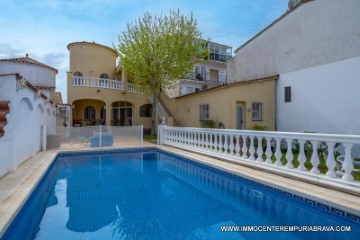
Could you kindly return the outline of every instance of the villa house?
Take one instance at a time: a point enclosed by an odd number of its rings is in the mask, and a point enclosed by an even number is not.
[[[68,96],[67,103],[71,105],[71,112],[72,126],[84,126],[106,124],[104,125],[123,126],[144,125],[144,129],[149,129],[152,125],[151,111],[152,106],[148,97],[143,92],[142,88],[134,85],[128,82],[126,73],[123,70],[121,65],[116,65],[117,56],[114,49],[92,42],[72,42],[67,47],[70,52],[70,68],[67,74],[67,86]]]
[[[209,54],[207,60],[196,64],[194,68],[194,71],[189,74],[184,75],[183,79],[180,79],[174,88],[166,90],[167,95],[171,98],[173,98],[200,91],[201,90],[227,83],[226,82],[226,61],[231,58],[232,54],[232,48],[228,46],[221,44],[209,41],[205,41],[204,45],[208,48]]]
[[[157,119],[165,118],[168,125],[178,125],[190,127],[201,127],[203,120],[214,120],[217,127],[244,129],[251,129],[256,125],[265,125],[271,130],[275,129],[275,110],[274,106],[275,96],[275,82],[278,76],[272,76],[262,79],[255,79],[239,84],[226,84],[226,60],[230,57],[231,48],[224,45],[208,42],[209,52],[209,61],[195,65],[194,80],[184,79],[179,82],[177,94],[174,90],[169,96],[163,93],[157,107]],[[92,42],[75,42],[68,45],[70,53],[70,70],[67,77],[68,101],[71,107],[72,126],[106,125],[121,126],[144,125],[144,129],[152,129],[152,105],[148,96],[144,94],[142,88],[134,85],[128,80],[127,75],[120,64],[116,65],[116,52],[112,48]]]
[[[278,131],[293,131],[297,132],[310,131],[325,133],[360,134],[360,102],[359,98],[360,86],[359,78],[360,72],[360,0],[290,0],[289,5],[290,9],[284,14],[241,46],[235,50],[236,55],[227,62],[227,81],[231,83],[245,81],[249,79],[269,77],[275,75],[279,75],[276,85],[276,125]]]

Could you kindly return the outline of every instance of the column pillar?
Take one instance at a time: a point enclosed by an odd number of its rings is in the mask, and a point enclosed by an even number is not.
[[[111,102],[106,102],[105,105],[106,103],[105,107],[106,105],[106,112],[105,110],[106,114],[106,126],[111,126],[111,113],[112,111],[111,106]]]

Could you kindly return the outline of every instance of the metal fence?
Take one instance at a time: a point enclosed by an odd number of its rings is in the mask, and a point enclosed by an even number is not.
[[[58,135],[60,135],[62,148],[70,148],[105,147],[111,147],[134,146],[139,146],[143,145],[143,125],[139,126],[124,127],[116,126],[95,126],[73,127],[60,127],[56,129]]]

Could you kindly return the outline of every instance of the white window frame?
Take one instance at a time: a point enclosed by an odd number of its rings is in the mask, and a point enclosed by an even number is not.
[[[261,102],[252,102],[252,120],[255,121],[262,121],[263,119],[263,115],[262,113],[263,107]]]
[[[203,104],[199,105],[199,120],[202,121],[209,120],[209,104]]]

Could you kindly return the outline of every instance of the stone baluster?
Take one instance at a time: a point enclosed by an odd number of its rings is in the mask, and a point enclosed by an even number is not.
[[[292,139],[288,139],[290,138],[286,139],[287,145],[287,149],[286,158],[287,162],[286,167],[290,169],[293,169],[294,167],[292,161],[293,161],[292,144]]]
[[[311,170],[311,173],[318,174],[320,174],[320,172],[318,168],[319,162],[320,164],[318,153],[318,146],[319,142],[317,141],[311,141],[313,151],[312,154],[311,160],[310,160],[313,167]]]
[[[282,166],[281,157],[282,157],[281,146],[281,138],[277,138],[275,139],[276,141],[276,149],[275,154],[276,160],[275,165],[280,166]]]
[[[267,143],[266,152],[266,160],[265,162],[269,164],[272,164],[273,163],[271,157],[272,157],[271,142],[272,137],[271,139],[271,137],[267,137],[266,139]]]
[[[243,142],[242,149],[242,158],[244,159],[248,159],[247,150],[247,137],[248,136],[244,135],[242,137]]]
[[[234,135],[232,134],[229,136],[230,140],[229,144],[230,144],[229,148],[230,152],[230,156],[234,156],[235,155],[234,152],[235,147],[234,146]]]
[[[224,152],[223,152],[226,156],[228,153],[228,149],[229,145],[228,141],[229,135],[225,134],[223,135],[224,137]]]
[[[208,149],[207,147],[208,151],[212,151],[212,144],[213,146],[212,138],[212,134],[210,133],[209,132],[207,137],[208,145]]]
[[[240,135],[236,135],[236,145],[235,150],[236,152],[235,157],[240,157],[240,149],[241,151],[240,146],[241,148],[240,143]]]
[[[216,152],[217,154],[218,150],[218,143],[217,138],[218,140],[218,134],[214,133],[214,152]]]
[[[258,155],[256,161],[261,162],[265,161],[263,159],[263,153],[264,153],[262,144],[262,140],[263,138],[261,137],[256,138],[258,139],[258,144],[257,153]]]
[[[213,135],[212,133],[209,133],[209,139],[208,137],[209,143],[209,151],[213,152],[214,150],[213,146],[214,148]]]
[[[256,153],[254,145],[254,136],[250,136],[250,146],[249,150],[250,158],[248,159],[252,160],[255,160],[255,153]]]
[[[224,151],[223,150],[223,135],[221,134],[219,134],[219,151],[218,151],[221,155]]]
[[[304,146],[306,141],[304,140],[298,140],[299,144],[299,154],[298,159],[299,165],[297,169],[301,171],[305,171],[307,170],[305,166],[304,165],[306,161],[306,157],[304,149]]]
[[[336,163],[334,157],[334,152],[333,152],[335,144],[334,142],[327,142],[328,150],[328,155],[326,161],[326,165],[328,169],[326,176],[333,178],[336,178],[337,176],[337,174],[335,172]]]
[[[344,175],[343,173],[342,179],[346,181],[353,181],[354,179],[352,175],[352,172],[354,169],[353,161],[351,155],[351,151],[353,144],[349,143],[345,143],[347,144],[344,144],[345,150],[345,156],[344,161],[342,165],[342,170],[344,170]]]

